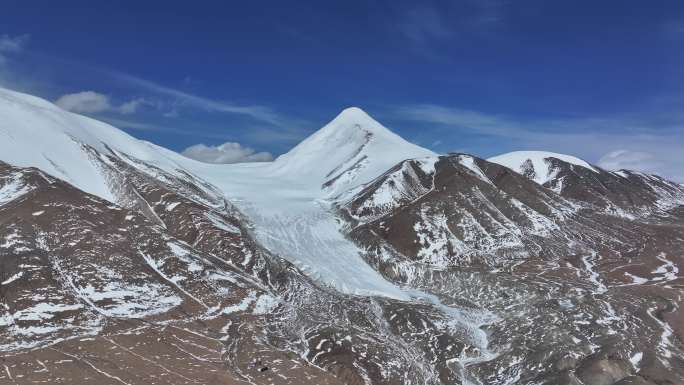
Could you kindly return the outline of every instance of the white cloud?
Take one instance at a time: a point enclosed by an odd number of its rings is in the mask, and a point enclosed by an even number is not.
[[[144,105],[153,105],[153,103],[143,98],[136,98],[123,103],[117,107],[113,106],[109,96],[93,91],[83,91],[75,93],[66,94],[59,97],[54,103],[66,110],[78,113],[93,114],[110,111],[119,113],[123,115],[130,115],[136,113]]]
[[[170,110],[166,112],[165,112],[161,115],[167,118],[176,118],[180,116],[180,114],[178,110],[175,107]]]
[[[598,165],[606,169],[612,170],[625,169],[656,168],[662,163],[657,161],[654,155],[646,152],[623,150],[615,150],[617,151],[612,151],[599,159]]]
[[[219,163],[223,164],[230,163],[255,162],[271,161],[273,158],[272,154],[265,152],[257,152],[253,149],[248,147],[243,147],[240,143],[232,142],[227,142],[218,146],[209,146],[202,144],[196,144],[185,149],[182,153],[186,157],[208,163]]]
[[[654,152],[636,151],[621,149],[622,150],[611,151],[599,159],[597,163],[600,167],[610,170],[617,170],[621,169],[636,170],[666,176],[677,182],[684,182],[684,161],[681,155],[659,151],[657,156]]]
[[[124,103],[119,107],[118,106],[118,111],[122,114],[127,115],[136,113],[140,107],[149,103],[148,101],[142,98],[136,98]]]
[[[493,135],[504,135],[510,133],[513,123],[495,115],[490,115],[468,110],[427,104],[419,105],[406,106],[396,110],[397,114],[401,117],[411,120],[439,124],[456,128],[471,129],[476,129],[481,132]],[[519,126],[516,132],[521,128]]]
[[[248,116],[254,119],[280,127],[288,127],[295,123],[275,112],[268,107],[259,105],[252,105],[242,106],[195,95],[176,89],[164,86],[154,82],[119,72],[107,71],[108,74],[118,80],[154,93],[165,95],[175,98],[184,104],[209,111],[238,114]]]
[[[56,100],[55,104],[66,110],[78,113],[95,113],[107,111],[112,108],[108,97],[109,96],[92,91],[83,91],[81,92],[63,95]]]
[[[0,65],[5,63],[7,59],[7,54],[19,52],[24,49],[25,46],[29,39],[29,35],[14,36],[14,37],[4,34],[2,35],[0,35]]]

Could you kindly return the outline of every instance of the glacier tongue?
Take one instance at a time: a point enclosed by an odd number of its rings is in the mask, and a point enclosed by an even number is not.
[[[358,248],[339,231],[339,224],[325,199],[369,181],[404,159],[434,155],[431,151],[409,143],[380,124],[358,108],[346,109],[327,125],[273,162],[255,164],[211,165],[191,160],[173,152],[135,138],[108,124],[66,111],[43,99],[0,88],[0,160],[17,166],[36,167],[84,191],[114,202],[109,179],[101,170],[102,162],[108,161],[101,154],[117,156],[144,172],[155,173],[146,164],[152,165],[175,175],[190,173],[211,183],[222,191],[253,222],[257,239],[272,252],[295,263],[311,274],[345,292],[364,294],[379,294],[406,299],[406,293],[387,281],[361,258]]]
[[[342,234],[338,221],[331,209],[330,198],[350,189],[367,183],[401,161],[409,158],[430,156],[434,153],[406,141],[383,126],[358,108],[347,108],[329,123],[288,152],[270,163],[222,165],[184,164],[193,172],[219,187],[254,224],[256,239],[271,251],[291,261],[308,273],[344,292],[358,294],[382,295],[404,299],[411,297],[407,293],[386,280],[362,259],[359,248]]]
[[[206,187],[217,190],[249,218],[256,241],[272,253],[292,262],[308,274],[344,293],[383,296],[403,300],[418,300],[430,303],[449,317],[448,326],[465,330],[471,343],[478,349],[477,360],[487,360],[494,356],[487,348],[489,339],[481,327],[494,319],[490,312],[444,306],[437,297],[415,289],[401,287],[387,280],[363,259],[359,247],[340,231],[343,224],[336,216],[333,205],[334,198],[351,189],[359,189],[404,159],[432,157],[436,154],[406,141],[382,126],[359,109],[353,108],[344,111],[330,123],[289,152],[272,162],[223,165],[201,163],[143,141],[137,140],[109,125],[62,110],[46,101],[0,89],[0,116],[8,117],[0,122],[0,136],[11,140],[0,140],[0,159],[12,164],[37,167],[86,191],[113,202],[110,182],[101,170],[102,164],[110,161],[103,155],[111,155],[156,178],[155,167],[182,178],[197,178]]]
[[[350,189],[367,183],[401,161],[408,158],[430,156],[434,153],[410,143],[388,130],[357,107],[345,110],[331,122],[272,163],[213,165],[186,162],[183,166],[220,188],[253,223],[256,239],[271,251],[291,261],[308,273],[344,292],[356,294],[382,295],[403,299],[411,298],[407,293],[385,279],[362,259],[359,248],[344,236],[340,229],[341,225],[332,210],[330,198]]]

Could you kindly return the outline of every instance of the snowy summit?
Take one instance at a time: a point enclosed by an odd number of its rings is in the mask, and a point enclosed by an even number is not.
[[[573,165],[583,167],[595,172],[599,172],[594,167],[587,162],[574,156],[544,151],[515,151],[489,158],[488,161],[499,164],[503,166],[511,169],[533,180],[539,184],[543,185],[555,177],[557,171],[550,160],[557,159]]]

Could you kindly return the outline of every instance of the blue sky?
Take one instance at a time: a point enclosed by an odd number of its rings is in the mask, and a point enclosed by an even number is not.
[[[607,167],[625,167],[657,172],[684,183],[684,1],[516,1],[476,0],[433,2],[369,1],[232,2],[128,1],[104,2],[62,1],[52,7],[48,1],[4,1],[0,21],[0,85],[39,95],[72,109],[111,122],[130,133],[178,151],[202,142],[209,152],[223,153],[214,147],[229,141],[227,159],[264,160],[264,151],[277,156],[323,125],[345,107],[357,105],[405,138],[439,152],[462,151],[485,157],[512,150],[541,149],[572,154]]]

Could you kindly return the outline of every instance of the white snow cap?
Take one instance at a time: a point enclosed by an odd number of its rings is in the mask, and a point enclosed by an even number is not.
[[[554,158],[573,165],[582,167],[598,173],[597,169],[587,162],[579,158],[569,155],[543,151],[515,151],[489,158],[488,161],[499,164],[516,172],[527,176],[534,181],[541,185],[555,178],[557,174],[558,170],[553,169],[551,162],[547,159]]]
[[[118,150],[144,160],[169,162],[166,157],[159,156],[158,151],[147,143],[139,140],[108,124],[80,115],[63,110],[52,103],[40,98],[6,89],[0,87],[0,160],[20,167],[36,167],[56,177],[64,180],[82,190],[109,200],[113,200],[106,179],[92,162],[89,154],[82,145],[88,145],[105,154],[109,154],[109,149]]]
[[[371,180],[403,160],[436,155],[432,152],[407,141],[383,126],[361,109],[357,107],[351,107],[344,110],[330,122],[289,151],[276,159],[274,163],[275,168],[280,173],[305,176],[319,185],[329,182],[329,192],[339,192],[343,190]]]

